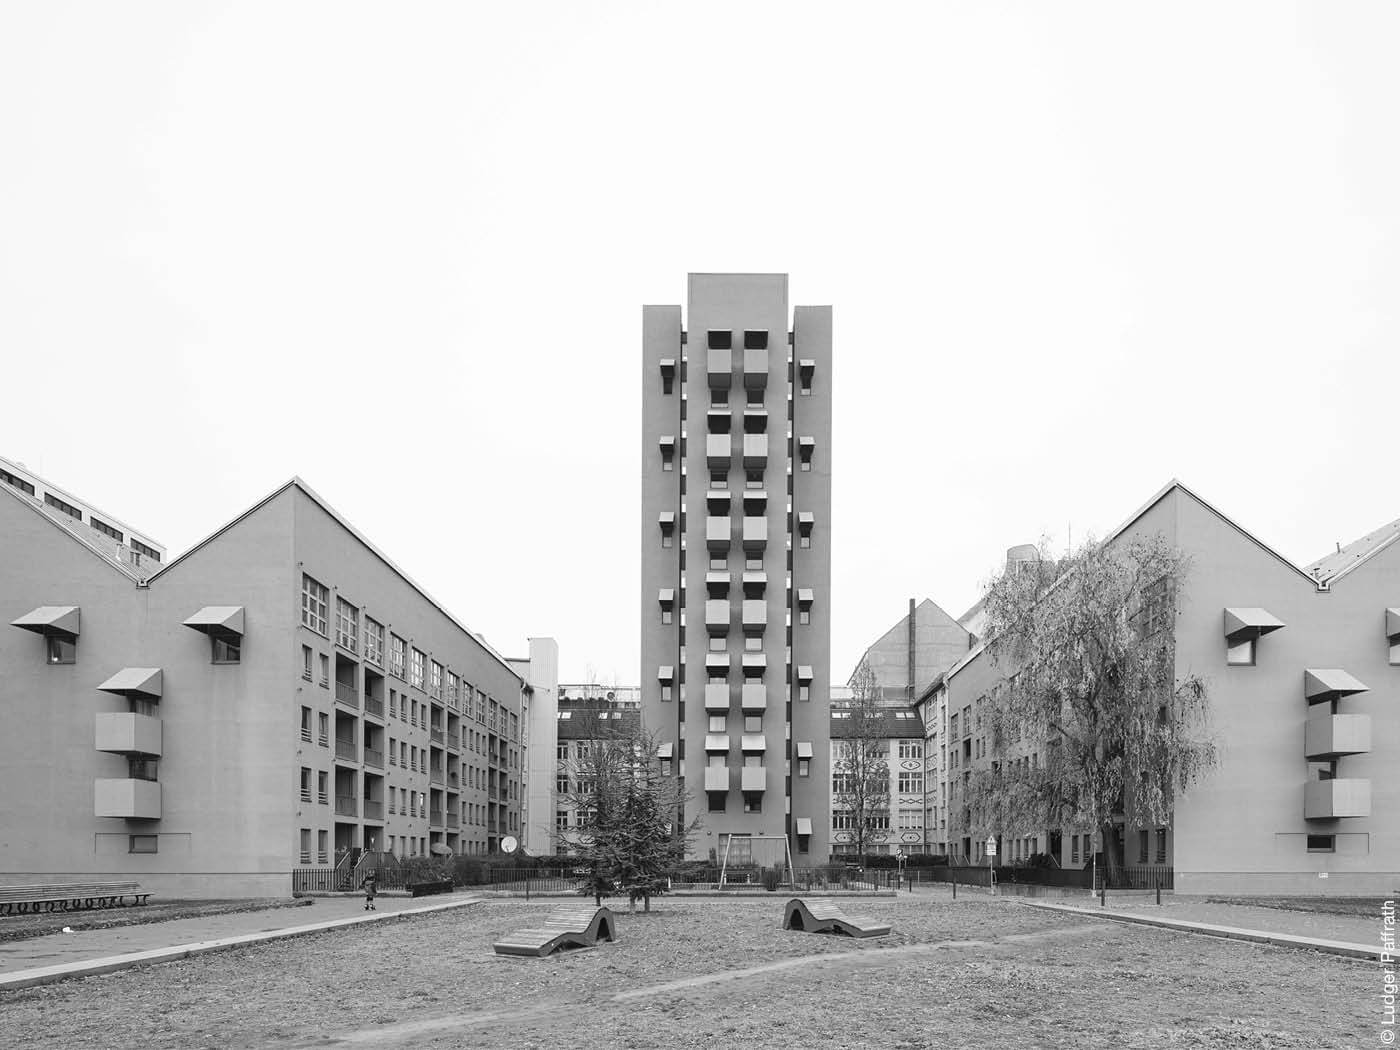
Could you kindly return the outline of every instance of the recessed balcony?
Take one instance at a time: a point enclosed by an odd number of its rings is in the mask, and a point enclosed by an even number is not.
[[[731,517],[727,516],[710,516],[706,518],[706,542],[708,550],[712,552],[727,552],[730,548],[732,541],[732,532]]]
[[[707,631],[710,636],[722,636],[728,633],[730,625],[730,602],[725,599],[710,599],[705,602],[705,619]]]
[[[707,712],[727,712],[730,706],[730,688],[728,683],[707,683],[705,686],[704,705]]]
[[[730,769],[725,766],[706,766],[704,770],[704,787],[707,792],[728,792],[730,785]]]
[[[101,712],[96,715],[96,751],[118,754],[141,754],[159,757],[162,753],[162,726],[159,717],[129,712]]]
[[[1352,778],[1317,781],[1310,781],[1305,784],[1304,813],[1305,819],[1314,820],[1360,817],[1369,817],[1371,813],[1371,784],[1369,779]]]
[[[1371,751],[1371,717],[1365,714],[1321,714],[1309,718],[1306,723],[1305,734],[1305,757],[1310,760],[1328,759],[1348,755],[1367,753]]]
[[[125,778],[97,779],[94,784],[95,792],[95,816],[108,817],[131,819],[159,819],[162,815],[162,796],[160,783],[152,780]]]

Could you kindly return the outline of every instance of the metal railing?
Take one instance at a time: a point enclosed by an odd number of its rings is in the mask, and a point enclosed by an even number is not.
[[[378,820],[383,818],[383,802],[378,800],[370,800],[366,799],[363,805],[363,816],[367,819],[374,819]]]
[[[364,761],[365,765],[383,769],[383,752],[377,749],[366,746],[364,749]]]
[[[366,712],[381,718],[384,716],[384,707],[382,699],[370,696],[366,696],[364,704],[364,708]]]
[[[358,799],[353,796],[347,796],[337,795],[335,798],[335,811],[336,815],[350,816],[354,817],[359,815],[358,804]]]
[[[334,689],[336,700],[351,707],[359,708],[359,697],[358,690],[353,683],[346,683],[336,679]]]
[[[357,747],[355,741],[348,741],[337,738],[335,746],[336,757],[354,762],[358,760]]]

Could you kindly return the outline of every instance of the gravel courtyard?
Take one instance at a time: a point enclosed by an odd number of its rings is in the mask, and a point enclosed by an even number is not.
[[[848,900],[845,909],[894,924],[889,938],[853,940],[779,931],[784,897],[768,899],[661,899],[651,915],[619,913],[619,943],[545,960],[496,957],[489,946],[501,934],[536,923],[550,911],[550,901],[496,900],[462,909],[0,994],[0,1046],[32,1048],[367,1047],[579,1048],[878,1047],[899,1050],[940,1047],[1350,1047],[1378,1045],[1380,974],[1375,964],[1034,911],[1006,900],[912,897]]]

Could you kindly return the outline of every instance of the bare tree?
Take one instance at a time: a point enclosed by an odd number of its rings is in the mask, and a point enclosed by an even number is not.
[[[879,702],[879,692],[874,673],[866,661],[862,661],[850,680],[851,700],[839,706],[833,704],[832,737],[836,744],[833,766],[832,796],[833,813],[847,822],[857,854],[864,858],[871,841],[885,841],[889,829],[890,807],[889,731],[886,712]]]
[[[1085,824],[1099,832],[1110,878],[1117,877],[1119,861],[1118,818],[1140,827],[1169,824],[1176,793],[1192,784],[1215,763],[1215,748],[1209,732],[1206,684],[1196,675],[1175,675],[1175,619],[1189,564],[1181,553],[1157,537],[1107,545],[1090,542],[1058,563],[1047,555],[991,582],[985,598],[988,654],[1006,678],[986,699],[993,761],[972,784],[975,819],[986,827]]]
[[[582,753],[574,766],[573,791],[565,797],[579,814],[575,842],[590,872],[586,886],[597,902],[614,894],[626,894],[633,911],[639,898],[649,912],[651,897],[665,891],[670,868],[683,858],[688,842],[700,822],[683,823],[683,811],[688,798],[676,778],[657,757],[658,741],[634,719],[613,723],[600,718],[594,735],[584,742]]]

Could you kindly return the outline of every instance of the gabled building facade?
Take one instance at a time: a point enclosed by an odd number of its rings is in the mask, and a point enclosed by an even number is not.
[[[296,870],[351,861],[363,853],[489,852],[521,826],[521,677],[299,480],[294,480],[149,577],[53,519],[29,494],[0,484],[0,674],[0,704],[12,717],[0,744],[0,796],[8,800],[0,840],[0,881],[19,883],[128,877],[161,896],[206,897],[276,896],[290,894]]]
[[[1393,891],[1400,879],[1400,705],[1400,523],[1395,523],[1304,569],[1277,554],[1179,482],[1172,482],[1104,542],[1115,545],[1136,536],[1159,535],[1191,559],[1173,629],[1177,675],[1201,675],[1210,693],[1211,729],[1220,754],[1218,767],[1179,798],[1170,827],[1121,829],[1124,863],[1171,865],[1178,893],[1379,894]],[[999,841],[998,864],[1047,852],[1063,867],[1084,866],[1104,847],[1090,827],[973,827],[967,795],[973,770],[993,761],[1044,761],[1030,743],[1015,753],[993,753],[980,703],[999,683],[1001,674],[980,645],[921,694],[929,777],[936,783],[927,811],[937,849],[979,863],[987,836]]]

